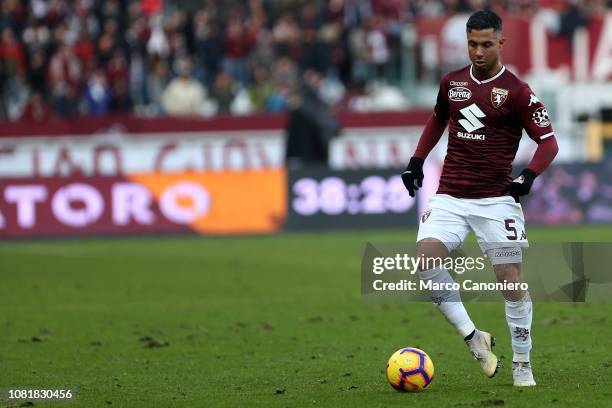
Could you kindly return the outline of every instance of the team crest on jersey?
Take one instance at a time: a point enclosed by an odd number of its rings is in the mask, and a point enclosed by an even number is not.
[[[432,209],[426,209],[422,216],[421,221],[423,223],[428,219],[431,214]]]
[[[504,104],[508,97],[509,91],[509,90],[501,88],[494,87],[491,92],[491,101],[494,107],[497,108]]]

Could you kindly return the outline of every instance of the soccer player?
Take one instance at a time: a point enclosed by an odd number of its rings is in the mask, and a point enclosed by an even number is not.
[[[442,78],[433,115],[428,120],[415,152],[402,176],[403,181],[411,196],[422,186],[424,160],[439,140],[448,123],[448,146],[437,193],[430,200],[420,222],[417,240],[417,253],[425,258],[444,258],[463,242],[470,230],[474,230],[481,249],[491,260],[498,282],[521,283],[522,247],[528,246],[523,213],[518,197],[528,194],[535,178],[547,168],[559,151],[547,111],[528,85],[513,74],[500,62],[500,52],[504,42],[501,17],[490,11],[480,10],[471,15],[466,25],[468,49],[471,65],[448,74]],[[512,369],[515,386],[535,386],[530,363],[532,304],[528,291],[520,290],[503,291],[506,319],[510,330],[513,353]],[[494,340],[490,333],[476,329],[461,301],[459,291],[433,289],[430,294],[434,303],[460,334],[488,377],[493,377],[497,371],[498,359],[492,351]],[[539,145],[532,159],[515,180],[511,178],[512,163],[518,148],[523,129]],[[453,283],[453,279],[447,270],[440,268],[427,269],[424,265],[419,272],[422,280],[440,284]]]

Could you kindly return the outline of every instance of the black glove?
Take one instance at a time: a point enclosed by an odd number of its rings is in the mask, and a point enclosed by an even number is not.
[[[411,197],[415,197],[415,191],[422,187],[422,184],[424,176],[423,171],[423,167],[424,159],[416,157],[412,157],[406,169],[401,176],[403,182]]]
[[[523,196],[528,194],[537,175],[534,171],[526,167],[521,173],[510,185],[508,190],[509,194],[514,198],[517,203],[521,202],[520,201],[519,197]]]

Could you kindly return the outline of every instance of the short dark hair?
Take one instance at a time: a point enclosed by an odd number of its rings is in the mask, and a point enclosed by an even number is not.
[[[502,20],[497,14],[492,11],[488,10],[479,10],[472,14],[469,18],[466,25],[466,31],[470,33],[470,30],[483,30],[487,29],[492,28],[497,32],[501,31],[502,27]]]

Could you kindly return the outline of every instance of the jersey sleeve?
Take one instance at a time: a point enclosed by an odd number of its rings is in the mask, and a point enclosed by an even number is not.
[[[539,144],[541,141],[554,136],[554,132],[551,123],[549,115],[545,107],[535,95],[528,85],[524,84],[519,90],[518,94],[514,102],[514,112],[521,125],[525,130],[529,137]]]
[[[436,120],[441,124],[446,125],[450,117],[450,112],[447,93],[448,95],[447,83],[448,85],[448,76],[444,76],[440,82],[439,89],[437,97],[436,104],[434,108],[434,115]]]
[[[425,159],[438,142],[445,130],[449,117],[449,110],[446,86],[446,77],[441,80],[436,104],[432,115],[426,124],[413,156]]]
[[[553,161],[559,150],[549,116],[545,107],[539,100],[528,86],[525,83],[521,88],[515,101],[515,113],[518,117],[521,124],[531,139],[537,143],[538,147],[532,159],[528,164],[528,168],[532,170],[538,175],[542,173],[550,164]]]

